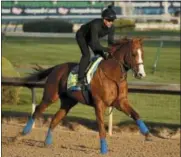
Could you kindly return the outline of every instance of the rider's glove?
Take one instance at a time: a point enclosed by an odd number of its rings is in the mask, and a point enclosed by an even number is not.
[[[102,55],[105,60],[108,59],[109,53],[104,51],[103,51]]]

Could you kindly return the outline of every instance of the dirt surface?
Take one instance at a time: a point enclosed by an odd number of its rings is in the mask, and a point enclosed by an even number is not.
[[[78,124],[74,124],[67,126],[60,125],[54,130],[53,135],[53,143],[51,146],[47,147],[44,146],[44,142],[46,134],[48,128],[47,125],[40,125],[35,127],[29,135],[20,138],[14,142],[13,141],[14,137],[20,132],[25,124],[25,122],[14,120],[2,120],[2,157],[97,157],[101,156],[110,157],[180,157],[180,129],[170,132],[164,128],[156,134],[160,136],[153,136],[151,141],[145,141],[143,137],[139,132],[129,128],[115,129],[118,131],[113,131],[113,137],[107,136],[108,147],[109,151],[107,155],[101,155],[99,152],[99,139],[98,132],[94,130],[89,129],[86,127]]]

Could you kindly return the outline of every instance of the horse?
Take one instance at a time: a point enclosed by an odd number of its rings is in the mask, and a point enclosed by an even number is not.
[[[52,118],[46,137],[45,141],[45,145],[52,144],[52,135],[53,131],[58,124],[78,102],[94,107],[95,111],[96,119],[98,126],[99,135],[100,139],[100,153],[105,155],[108,151],[108,147],[106,139],[106,132],[104,124],[104,117],[105,111],[107,107],[112,107],[118,110],[123,112],[130,117],[135,121],[140,131],[145,137],[145,139],[149,139],[151,134],[148,128],[140,117],[138,113],[132,108],[130,103],[128,99],[128,91],[127,74],[128,70],[132,70],[135,78],[140,79],[146,76],[143,63],[144,57],[143,40],[139,38],[134,38],[130,39],[123,39],[116,43],[111,46],[109,56],[107,60],[102,60],[98,66],[96,71],[90,83],[91,101],[90,103],[87,103],[81,91],[74,91],[69,95],[67,89],[67,82],[69,74],[72,71],[70,70],[78,64],[73,62],[68,62],[54,66],[50,68],[38,71],[38,72],[27,77],[26,76],[26,80],[39,81],[47,78],[44,89],[43,96],[41,102],[37,105],[34,113],[28,119],[27,123],[23,129],[22,135],[27,135],[32,129],[35,119],[41,115],[49,105],[55,102],[60,99],[61,103],[61,107]]]

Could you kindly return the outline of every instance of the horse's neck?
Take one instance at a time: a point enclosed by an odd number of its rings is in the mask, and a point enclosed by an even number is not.
[[[129,70],[129,67],[126,66],[129,59],[129,55],[130,47],[129,42],[124,43],[120,44],[122,45],[118,45],[116,50],[113,54],[113,58],[117,60],[118,61],[121,68],[122,68],[122,72],[125,73]]]
[[[116,49],[114,53],[113,54],[113,55],[116,59],[122,61],[120,62],[124,62],[125,57],[127,52],[128,52],[128,47],[126,43],[121,43],[123,44],[116,46],[118,47],[114,49]]]
[[[104,59],[101,63],[99,67],[103,72],[106,77],[112,80],[113,80],[118,83],[120,82],[120,78],[122,81],[122,79],[126,79],[127,74],[125,70],[123,68],[122,70],[123,66],[121,67],[119,63],[120,62],[115,61],[115,59],[113,58],[111,59],[105,60]]]

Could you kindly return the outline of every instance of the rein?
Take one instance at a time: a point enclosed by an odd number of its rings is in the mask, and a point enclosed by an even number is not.
[[[121,79],[122,82],[125,78],[126,80],[126,75],[127,77],[125,67],[129,69],[131,68],[133,67],[131,67],[123,62],[123,61],[116,59],[116,57],[111,53],[110,52],[111,59],[115,60],[119,65],[121,69],[121,72],[124,74],[122,78]],[[120,50],[121,47],[125,45],[123,44],[119,46],[114,52],[115,53],[119,50]],[[131,51],[131,47],[130,50],[128,54],[132,54],[130,53]],[[130,42],[129,40],[128,42]],[[131,60],[132,62],[132,59]]]
[[[116,61],[119,65],[121,69],[122,74],[123,72],[123,77],[121,78],[121,82],[126,79],[126,75],[127,77],[126,72],[126,71],[124,67],[124,62],[123,64],[120,60],[119,62],[113,55],[112,59]]]
[[[118,47],[114,52],[113,54],[111,53],[110,54],[111,58],[117,62],[120,66],[122,73],[127,73],[125,71],[125,67],[128,69],[132,69],[135,73],[136,71],[135,66],[133,66],[133,60],[131,55],[132,53],[131,47],[132,43],[131,41],[128,41],[129,49],[128,53],[126,53],[126,54],[128,58],[129,61],[130,59],[131,63],[132,64],[128,65],[122,61],[115,58],[113,55],[115,53],[120,50],[120,48],[124,45],[126,44],[123,44],[119,46]],[[137,63],[139,64],[135,64],[137,65],[144,64],[142,63]],[[123,78],[124,80],[124,77]]]
[[[122,74],[123,72],[123,77],[122,75],[120,82],[124,81],[127,77],[127,73],[125,69],[125,67],[129,69],[132,68],[130,66],[126,64],[122,61],[117,59],[116,58],[111,52],[110,55],[110,59],[112,59],[118,63],[121,69]],[[111,111],[110,111],[106,114],[105,112],[105,116],[110,116],[113,111],[115,106],[113,104]],[[113,52],[116,53],[119,49],[120,51],[120,48],[125,44],[121,45]],[[131,54],[131,47],[130,50],[128,54]],[[119,90],[119,87],[118,88]],[[117,98],[116,99],[117,101]]]

